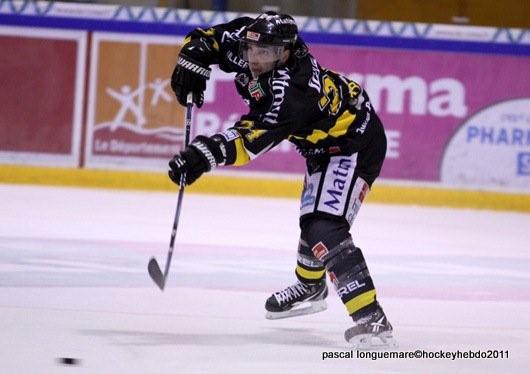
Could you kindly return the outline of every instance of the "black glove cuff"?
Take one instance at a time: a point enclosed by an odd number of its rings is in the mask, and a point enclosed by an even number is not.
[[[181,53],[178,58],[177,64],[183,68],[196,74],[207,80],[210,78],[211,69],[194,59]]]
[[[223,164],[225,160],[224,151],[223,153],[222,149],[225,145],[209,137],[199,135],[194,139],[190,145],[192,147],[202,155],[209,166],[208,172],[209,171],[218,166]]]

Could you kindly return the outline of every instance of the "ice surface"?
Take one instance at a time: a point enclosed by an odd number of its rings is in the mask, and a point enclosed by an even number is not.
[[[508,359],[344,359],[322,360],[323,352],[350,351],[342,335],[351,322],[334,291],[328,299],[329,309],[324,313],[284,320],[265,320],[264,302],[271,292],[293,283],[298,234],[298,201],[186,194],[167,288],[163,293],[151,282],[146,269],[149,258],[154,255],[164,264],[176,200],[176,194],[4,185],[0,185],[0,373],[63,373],[67,368],[57,363],[57,357],[77,357],[81,364],[69,370],[84,373],[363,373],[507,373],[530,373],[530,214],[364,204],[351,231],[356,244],[362,248],[378,290],[378,297],[394,326],[401,351],[453,351],[508,350]]]

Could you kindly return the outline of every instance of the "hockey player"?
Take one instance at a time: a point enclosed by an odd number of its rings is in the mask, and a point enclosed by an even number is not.
[[[295,273],[298,280],[295,284],[273,294],[266,302],[267,318],[273,319],[318,312],[327,309],[325,299],[328,294],[325,276],[326,270],[355,325],[344,332],[346,340],[359,349],[394,345],[391,326],[377,300],[373,282],[360,248],[355,245],[349,231],[362,202],[380,172],[386,152],[386,139],[383,127],[372,107],[367,94],[359,84],[319,65],[299,36],[296,23],[291,16],[267,11],[255,19],[244,17],[203,30],[198,28],[189,33],[185,39],[170,83],[180,104],[185,105],[188,93],[192,92],[194,103],[199,107],[203,105],[204,92],[212,64],[217,64],[223,71],[235,73],[235,87],[249,107],[249,112],[227,130],[209,137],[198,135],[188,147],[170,161],[169,177],[178,184],[182,173],[186,173],[186,183],[191,184],[204,173],[223,165],[243,165],[269,150],[285,139],[291,141],[306,160],[307,166],[300,208],[300,238]]]

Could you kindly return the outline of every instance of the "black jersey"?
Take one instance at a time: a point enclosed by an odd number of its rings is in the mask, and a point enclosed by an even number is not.
[[[360,85],[331,70],[321,67],[300,38],[297,41],[286,64],[254,79],[251,73],[247,62],[239,57],[239,41],[247,26],[255,20],[243,16],[227,23],[214,26],[208,29],[195,29],[185,38],[185,43],[197,38],[202,38],[210,44],[210,52],[202,59],[205,64],[218,64],[223,71],[236,73],[235,82],[237,90],[249,107],[249,111],[231,128],[220,134],[225,145],[226,159],[225,164],[241,165],[267,151],[285,139],[295,144],[302,155],[309,157],[325,154],[351,154],[359,151],[369,143],[373,134],[382,134],[381,128],[372,131],[371,127],[381,127],[366,93]]]

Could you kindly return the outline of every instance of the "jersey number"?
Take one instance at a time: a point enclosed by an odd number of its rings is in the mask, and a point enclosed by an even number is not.
[[[329,114],[333,115],[337,114],[339,110],[341,101],[339,94],[339,90],[329,75],[325,74],[322,78],[323,86],[323,95],[319,101],[319,107],[322,112],[329,104]]]

